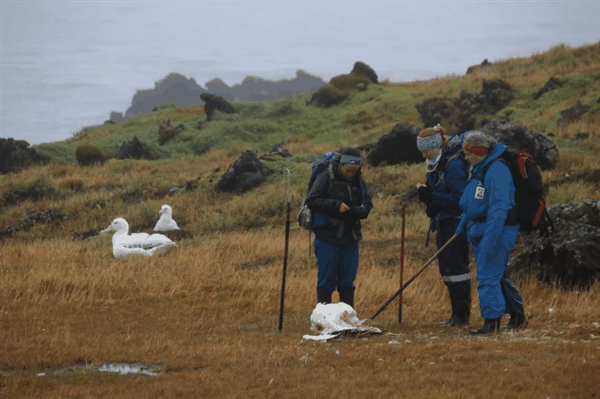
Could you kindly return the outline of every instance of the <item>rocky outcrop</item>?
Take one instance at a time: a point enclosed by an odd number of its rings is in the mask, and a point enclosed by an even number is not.
[[[119,159],[140,159],[153,160],[156,158],[152,155],[150,147],[147,144],[142,142],[135,135],[132,140],[128,142],[123,142],[119,150]]]
[[[405,163],[410,164],[424,162],[425,159],[417,148],[416,139],[421,129],[419,126],[399,123],[389,132],[381,136],[375,145],[369,148],[365,147],[364,149],[367,154],[367,162],[374,166],[384,166]]]
[[[270,173],[269,169],[263,165],[254,152],[246,151],[231,165],[218,181],[216,187],[218,191],[240,193],[246,192],[262,184]]]
[[[38,153],[32,148],[26,140],[15,140],[12,138],[0,138],[0,173],[15,173],[30,166],[38,164],[46,164],[50,162],[50,158]]]
[[[348,98],[349,94],[348,92],[338,89],[331,84],[327,84],[312,94],[311,98],[306,103],[306,105],[314,105],[319,107],[328,108],[336,105]]]
[[[173,73],[156,83],[154,89],[138,90],[132,99],[132,103],[125,113],[112,111],[110,115],[110,121],[121,122],[137,114],[150,112],[154,108],[166,103],[171,102],[179,106],[187,106],[195,104],[202,105],[203,101],[199,99],[200,94],[209,93],[216,95],[227,101],[255,101],[268,99],[308,92],[313,92],[325,84],[322,79],[309,74],[299,69],[293,79],[282,79],[278,81],[268,80],[252,76],[246,77],[240,84],[236,84],[230,87],[220,79],[216,78],[206,83],[206,89],[196,83],[193,78],[188,79],[177,73]]]
[[[466,72],[467,75],[470,74],[474,73],[481,69],[483,67],[485,67],[490,65],[493,64],[489,62],[488,59],[484,59],[484,60],[481,64],[477,65],[469,66]]]
[[[550,91],[555,90],[562,87],[563,83],[558,79],[553,77],[551,77],[539,91],[534,95],[534,99],[538,99],[544,94]]]
[[[558,162],[559,156],[558,149],[552,141],[542,134],[533,132],[522,126],[514,124],[502,119],[493,119],[485,124],[480,130],[484,132],[496,137],[500,143],[508,145],[520,151],[525,151],[532,155],[538,165],[542,169],[553,169]]]
[[[560,125],[576,121],[581,118],[582,115],[589,111],[591,107],[587,105],[577,105],[572,107],[571,107],[560,112],[561,118],[557,121],[557,125]]]
[[[207,121],[210,121],[214,119],[214,115],[217,110],[224,113],[229,114],[237,113],[238,111],[229,103],[224,99],[216,95],[210,94],[203,94],[199,97],[204,101],[204,107]]]
[[[571,204],[561,204],[550,207],[549,213],[554,223],[555,231],[550,230],[550,234],[536,239],[509,262],[509,271],[523,275],[535,275],[538,280],[552,284],[557,281],[563,288],[582,288],[589,287],[592,283],[600,278],[600,223],[600,200],[585,200]]]
[[[378,77],[376,73],[370,66],[363,62],[357,61],[354,65],[352,71],[349,73],[351,74],[364,76],[369,79],[371,83],[378,84]]]
[[[36,212],[29,215],[17,226],[6,225],[0,232],[0,238],[13,235],[19,231],[25,231],[31,229],[36,223],[59,223],[71,218],[63,214],[57,208],[50,208],[40,212]]]
[[[171,126],[171,122],[169,118],[168,120],[163,120],[159,127],[158,135],[159,135],[158,141],[161,146],[163,145],[172,139],[182,131],[185,129],[184,125],[180,123],[179,125],[175,126]]]
[[[505,107],[514,97],[511,87],[505,81],[498,79],[482,81],[482,90],[478,93],[469,93],[463,90],[458,97],[454,99],[446,97],[439,98],[433,97],[425,100],[421,103],[416,105],[416,109],[420,114],[426,127],[436,126],[439,122],[450,132],[456,132],[461,133],[467,130],[471,130],[475,128],[475,120],[474,115],[480,114],[494,114]]]

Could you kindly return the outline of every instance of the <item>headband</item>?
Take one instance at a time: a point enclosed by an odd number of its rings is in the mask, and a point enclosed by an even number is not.
[[[442,135],[439,133],[433,135],[425,137],[417,137],[417,147],[421,152],[426,150],[438,148],[442,146]]]
[[[489,150],[486,148],[481,146],[473,145],[468,142],[465,142],[463,146],[463,151],[479,156],[485,156],[488,154]]]
[[[345,165],[343,164],[348,164],[358,166],[360,166],[362,161],[360,157],[357,157],[349,155],[342,155],[340,159],[340,164]]]

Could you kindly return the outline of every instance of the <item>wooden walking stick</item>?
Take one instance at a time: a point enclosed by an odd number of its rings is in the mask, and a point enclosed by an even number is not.
[[[405,199],[403,199],[401,205],[401,216],[402,220],[401,235],[401,251],[400,258],[401,256],[400,263],[400,287],[404,286],[403,285],[403,277],[404,261],[405,255],[404,257],[405,241],[405,225],[406,209],[407,203]],[[399,325],[402,321],[402,310],[403,300],[402,293],[400,290],[399,297],[399,314],[398,319]]]
[[[370,318],[372,320],[379,314],[407,287],[442,253],[459,235],[455,234],[428,260],[420,271],[415,275],[408,280],[388,301],[375,312]]]
[[[286,177],[287,179],[287,212],[285,230],[285,244],[283,264],[282,282],[280,303],[279,324],[279,331],[282,331],[283,325],[284,302],[285,294],[285,289],[287,266],[288,252],[289,246],[290,224],[291,200],[290,182],[291,180],[291,172],[286,168],[284,172],[283,179],[283,199],[285,202],[286,184]]]

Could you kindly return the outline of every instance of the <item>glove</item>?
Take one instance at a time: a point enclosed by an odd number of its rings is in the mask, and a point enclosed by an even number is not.
[[[433,189],[429,186],[422,186],[418,188],[418,194],[419,200],[423,202],[428,205],[431,204],[433,195]]]

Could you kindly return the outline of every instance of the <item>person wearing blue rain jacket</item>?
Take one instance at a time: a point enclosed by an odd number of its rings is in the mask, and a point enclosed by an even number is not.
[[[419,200],[426,205],[426,213],[430,219],[430,231],[436,233],[436,245],[439,250],[454,234],[462,213],[459,202],[467,182],[469,165],[462,155],[462,148],[460,136],[455,134],[448,138],[442,126],[439,124],[432,128],[426,128],[420,131],[417,138],[417,146],[426,159],[426,174],[427,184],[417,184]],[[448,289],[452,313],[450,317],[443,324],[450,326],[464,326],[469,324],[471,304],[471,280],[469,262],[469,245],[464,237],[459,237],[443,252],[438,257],[438,262],[440,274],[444,283]],[[428,243],[429,231],[426,238]]]
[[[499,330],[501,317],[508,312],[512,315],[508,327],[518,327],[527,323],[524,315],[521,296],[506,274],[509,255],[514,248],[519,232],[515,202],[515,189],[511,173],[507,165],[498,158],[509,148],[481,132],[471,131],[463,134],[463,150],[465,157],[471,164],[469,179],[459,203],[463,213],[461,220],[456,230],[456,235],[465,236],[472,245],[477,267],[478,289],[481,315],[485,323],[480,329],[470,331],[471,334],[485,334]]]

